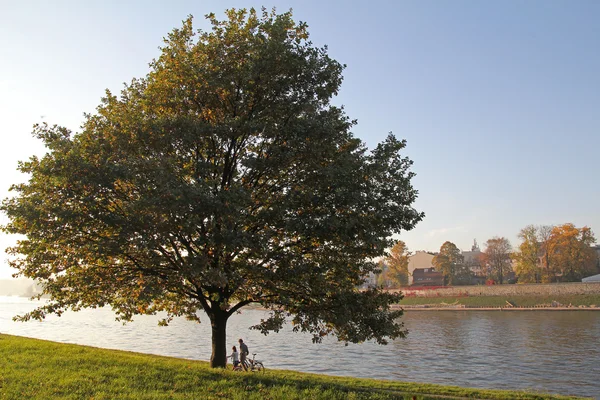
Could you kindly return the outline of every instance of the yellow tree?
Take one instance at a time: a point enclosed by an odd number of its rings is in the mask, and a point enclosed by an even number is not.
[[[517,251],[511,255],[515,263],[514,269],[520,283],[540,283],[542,280],[542,264],[540,260],[542,253],[542,244],[538,232],[542,229],[532,225],[528,225],[520,231],[518,237],[523,240]]]
[[[586,226],[577,229],[572,223],[567,223],[553,228],[551,232],[549,243],[549,249],[550,255],[553,261],[550,271],[556,281],[570,282],[579,281],[584,277],[591,275],[597,272],[595,251],[590,247],[595,243],[595,238],[590,228]]]
[[[387,268],[383,273],[386,279],[391,285],[400,286],[404,286],[408,284],[408,266],[410,254],[404,241],[398,241],[392,248],[384,261]]]

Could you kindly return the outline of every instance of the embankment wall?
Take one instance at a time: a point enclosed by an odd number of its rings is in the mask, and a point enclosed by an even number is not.
[[[586,283],[576,282],[573,283],[533,284],[516,284],[494,285],[486,286],[482,285],[472,286],[458,286],[433,289],[413,289],[409,288],[399,289],[406,296],[429,297],[450,297],[473,296],[508,296],[531,295],[575,295],[596,294],[600,294],[600,282]]]

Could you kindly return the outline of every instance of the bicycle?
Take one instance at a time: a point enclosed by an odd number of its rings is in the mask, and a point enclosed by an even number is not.
[[[239,363],[235,366],[233,366],[232,371],[239,372],[243,371],[242,365],[241,362]]]
[[[246,359],[245,362],[246,370],[253,372],[264,372],[265,368],[262,362],[258,360],[254,360],[257,353],[253,353],[253,355],[252,359]],[[238,366],[239,370],[243,369],[242,368],[241,362]]]

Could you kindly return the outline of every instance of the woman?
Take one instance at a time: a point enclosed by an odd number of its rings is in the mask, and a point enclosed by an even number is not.
[[[232,349],[232,354],[226,357],[232,359],[233,367],[234,371],[240,362],[239,359],[239,354],[237,351],[236,346],[233,346]]]

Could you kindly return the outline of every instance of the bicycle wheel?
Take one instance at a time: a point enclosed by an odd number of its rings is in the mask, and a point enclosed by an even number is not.
[[[252,371],[260,372],[264,372],[265,370],[265,368],[262,362],[258,362],[258,361],[254,363],[254,368],[253,366]]]

